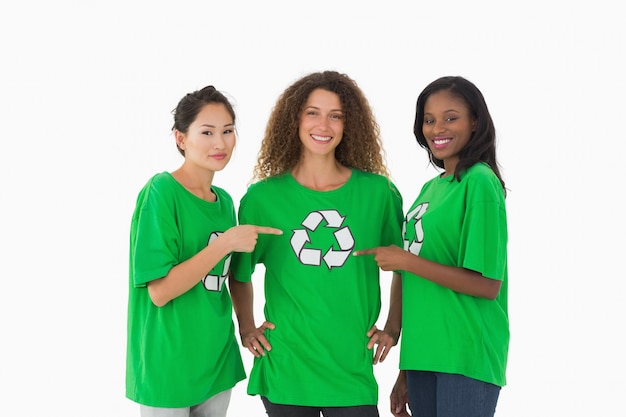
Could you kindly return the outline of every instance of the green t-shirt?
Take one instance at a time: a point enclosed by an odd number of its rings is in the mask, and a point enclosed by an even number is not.
[[[479,163],[468,169],[458,182],[450,177],[437,177],[426,183],[406,216],[404,230],[405,249],[421,257],[441,264],[462,267],[479,272],[486,277],[502,281],[500,293],[494,301],[459,293],[407,272],[403,272],[403,320],[400,357],[400,370],[423,370],[459,374],[504,387],[509,341],[509,329],[507,301],[507,224],[503,188],[488,164]]]
[[[231,388],[245,377],[239,346],[235,338],[231,299],[224,280],[229,268],[230,254],[190,290],[160,307],[153,305],[147,289],[147,282],[165,276],[172,267],[190,258],[201,250],[214,238],[236,224],[236,219],[232,199],[222,188],[212,187],[218,199],[213,203],[200,199],[188,191],[168,173],[154,175],[139,194],[131,225],[130,243],[129,292],[127,342],[126,396],[133,401],[149,406],[175,408],[199,404],[218,393]]]
[[[315,191],[300,185],[289,173],[252,184],[240,202],[239,224],[255,224],[283,229],[283,235],[260,235],[254,253],[236,253],[233,260],[233,269],[236,279],[249,282],[257,262],[265,265],[265,319],[276,324],[276,329],[265,332],[273,348],[266,356],[255,359],[248,386],[248,394],[265,396],[274,403],[308,406],[346,406],[378,404],[378,387],[373,374],[372,351],[367,349],[367,332],[378,318],[381,305],[378,266],[372,256],[351,257],[352,251],[392,244],[401,245],[402,199],[396,187],[384,176],[353,170],[350,178],[340,189],[324,192]]]

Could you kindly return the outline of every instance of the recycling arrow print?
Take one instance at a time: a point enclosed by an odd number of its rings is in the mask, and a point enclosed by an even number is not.
[[[345,218],[340,215],[336,210],[322,210],[309,213],[305,220],[302,223],[308,230],[315,231],[317,227],[318,227],[322,220],[326,220],[327,224],[326,228],[327,227],[340,228]]]
[[[295,229],[291,241],[291,245],[296,255],[303,264],[319,266],[321,262],[321,250],[317,249],[304,248],[305,244],[310,242],[310,239],[307,230],[303,229]]]
[[[232,256],[230,253],[225,259],[221,271],[221,275],[215,275],[210,273],[218,272],[218,267],[220,266],[221,262],[216,265],[202,280],[205,288],[210,291],[221,291],[223,285],[228,275],[229,268]],[[209,244],[223,233],[219,232],[212,232],[209,238],[208,244]]]
[[[428,203],[422,203],[416,207],[410,212],[408,213],[406,218],[407,220],[406,224],[408,224],[409,220],[415,220],[414,226],[415,238],[410,242],[405,239],[405,249],[418,256],[424,239],[424,234],[422,226],[421,219],[428,207]],[[403,233],[406,231],[405,229]]]
[[[322,210],[309,213],[302,224],[306,229],[295,229],[291,238],[291,246],[301,263],[307,265],[320,266],[323,259],[329,269],[342,266],[346,261],[354,246],[354,240],[348,227],[340,228],[345,218],[339,214],[336,210]],[[305,248],[306,244],[311,242],[309,235],[309,231],[314,232],[324,219],[326,222],[326,227],[338,229],[334,233],[335,238],[341,250],[334,250],[332,245],[322,259],[322,250],[315,248]]]
[[[337,251],[331,246],[324,256],[324,260],[329,269],[342,266],[344,264],[354,247],[354,239],[348,227],[344,227],[333,233],[338,243],[341,250]]]

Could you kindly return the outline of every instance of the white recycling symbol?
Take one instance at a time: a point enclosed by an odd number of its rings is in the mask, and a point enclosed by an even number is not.
[[[402,234],[405,237],[404,242],[404,249],[418,256],[424,239],[424,234],[421,220],[428,207],[428,203],[422,203],[415,207],[412,211],[407,214],[403,227]],[[413,220],[415,220],[414,227],[415,236],[410,243],[406,237],[406,226]]]
[[[321,210],[309,213],[302,223],[305,229],[295,229],[291,238],[291,246],[301,263],[308,265],[320,266],[323,258],[323,260],[328,268],[340,267],[344,264],[354,247],[354,239],[350,230],[347,226],[342,227],[344,219],[336,210]],[[311,242],[309,232],[314,232],[322,222],[323,219],[327,222],[325,227],[336,229],[333,234],[340,250],[334,249],[332,244],[322,256],[322,249],[305,247],[306,244]]]
[[[229,254],[224,260],[219,262],[202,280],[205,288],[210,291],[221,291],[223,285],[228,275],[232,254]],[[209,244],[220,235],[223,233],[220,232],[212,232],[209,238],[208,244]],[[216,272],[220,275],[215,275]]]

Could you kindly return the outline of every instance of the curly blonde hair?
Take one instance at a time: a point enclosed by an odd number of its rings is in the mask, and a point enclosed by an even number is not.
[[[334,71],[324,71],[310,74],[300,79],[287,88],[278,99],[269,118],[254,171],[254,178],[263,179],[290,171],[299,162],[302,152],[302,145],[298,132],[301,113],[310,94],[318,88],[335,93],[339,96],[344,116],[344,130],[342,140],[335,150],[335,156],[338,162],[347,167],[390,177],[384,161],[384,151],[380,136],[380,130],[367,99],[354,80],[344,74]]]

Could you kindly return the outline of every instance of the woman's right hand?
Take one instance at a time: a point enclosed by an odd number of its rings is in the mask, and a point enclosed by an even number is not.
[[[256,245],[259,234],[267,234],[282,235],[282,230],[270,227],[251,225],[238,225],[240,226],[235,226],[229,229],[219,237],[227,240],[229,246],[233,252],[252,252]]]

